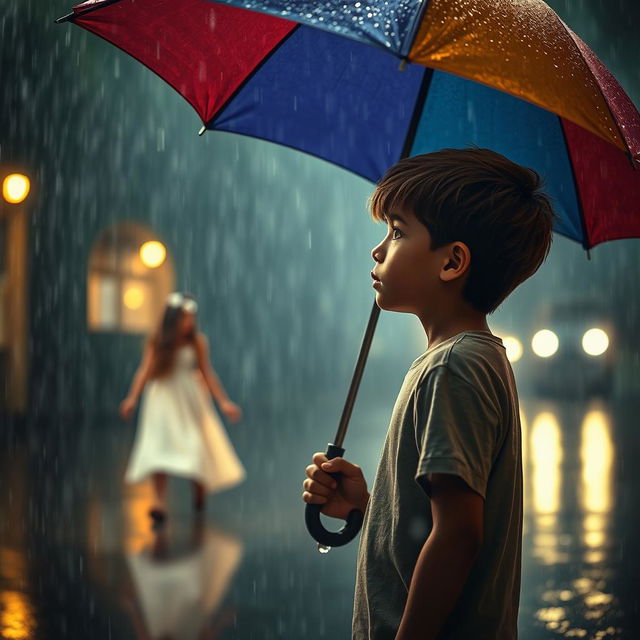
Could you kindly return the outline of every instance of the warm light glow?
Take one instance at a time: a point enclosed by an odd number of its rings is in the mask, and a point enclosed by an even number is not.
[[[557,336],[554,332],[545,329],[537,332],[533,337],[531,344],[534,353],[540,357],[546,358],[552,356],[557,352],[559,345],[559,341]]]
[[[33,608],[26,595],[19,591],[4,591],[0,593],[0,637],[7,639],[18,640],[27,640],[34,637],[36,626]]]
[[[605,513],[611,510],[612,482],[612,469],[614,454],[611,432],[611,426],[607,416],[602,410],[592,410],[586,415],[582,425],[581,434],[581,448],[580,455],[582,466],[582,506],[586,513]]]
[[[138,553],[153,542],[153,534],[150,529],[148,512],[154,503],[154,492],[150,483],[140,483],[129,488],[127,498],[124,502],[125,524],[123,531],[123,547],[127,553]]]
[[[507,336],[503,338],[503,343],[506,349],[507,357],[510,362],[516,362],[522,357],[523,353],[523,347],[521,342],[516,338],[512,336]]]
[[[129,286],[125,291],[123,298],[123,301],[126,307],[132,310],[139,309],[143,305],[144,301],[144,292],[139,287],[135,286]]]
[[[166,256],[166,248],[161,242],[155,241],[148,241],[141,245],[139,252],[140,257],[144,265],[150,268],[154,268],[158,267],[164,263]]]
[[[30,190],[30,182],[27,176],[20,174],[11,174],[6,177],[3,182],[3,198],[9,203],[16,204],[25,200]]]
[[[606,332],[599,328],[593,328],[586,331],[582,339],[582,347],[587,354],[593,356],[599,356],[605,353],[609,346],[609,338]]]
[[[531,428],[531,455],[533,502],[534,511],[538,514],[553,514],[558,512],[560,501],[561,473],[561,464],[563,456],[560,427],[554,414],[550,412],[543,412],[536,417]]]

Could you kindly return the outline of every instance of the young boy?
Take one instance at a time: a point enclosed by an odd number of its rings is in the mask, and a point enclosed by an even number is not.
[[[536,272],[547,256],[551,242],[554,213],[537,174],[488,149],[471,148],[462,150],[448,149],[403,160],[389,170],[378,185],[371,199],[372,216],[387,223],[387,235],[371,253],[376,265],[371,273],[379,307],[417,315],[428,338],[428,350],[411,365],[396,401],[371,496],[360,468],[340,457],[328,462],[323,453],[316,453],[305,473],[303,501],[322,504],[322,514],[344,519],[354,507],[366,512],[359,548],[352,637],[356,640],[507,640],[516,639],[521,570],[522,496],[521,434],[516,386],[502,341],[491,333],[485,319],[519,284]],[[338,486],[327,472],[342,473]]]

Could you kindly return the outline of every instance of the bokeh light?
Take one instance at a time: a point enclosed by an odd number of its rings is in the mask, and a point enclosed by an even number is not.
[[[140,287],[134,286],[129,286],[125,291],[123,297],[123,301],[125,305],[128,309],[135,310],[140,308],[144,302],[144,293]]]
[[[30,190],[30,181],[27,176],[20,174],[11,174],[5,177],[2,190],[4,199],[9,203],[16,204],[25,200]]]
[[[593,328],[586,331],[582,339],[582,347],[587,354],[593,356],[599,356],[605,353],[609,346],[609,338],[607,334],[603,329],[597,328]]]
[[[144,265],[150,268],[156,268],[162,265],[166,258],[166,248],[160,241],[148,241],[141,245],[139,252],[140,257]]]
[[[534,353],[540,357],[545,358],[553,356],[557,352],[559,345],[559,340],[557,336],[552,330],[545,329],[537,332],[533,337],[531,344]]]
[[[519,361],[523,354],[523,347],[521,342],[516,337],[512,336],[507,336],[502,339],[505,347],[508,360],[513,363]]]

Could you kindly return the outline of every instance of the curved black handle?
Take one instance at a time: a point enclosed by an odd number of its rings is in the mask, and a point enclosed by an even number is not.
[[[362,526],[364,518],[363,512],[358,509],[353,509],[347,516],[346,524],[337,532],[328,531],[323,525],[320,519],[322,505],[318,504],[307,504],[305,510],[305,520],[306,526],[310,534],[318,543],[327,547],[339,547],[347,544],[356,537]],[[342,457],[345,449],[329,443],[326,453],[328,460],[338,457]],[[332,477],[339,481],[341,473],[332,473]]]

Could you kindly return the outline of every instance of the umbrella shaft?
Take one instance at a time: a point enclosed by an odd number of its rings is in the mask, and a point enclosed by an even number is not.
[[[362,343],[360,351],[343,411],[336,436],[333,442],[334,445],[341,447],[344,440],[355,401],[372,341],[375,331],[380,311],[380,309],[374,299],[374,301],[369,320]]]

